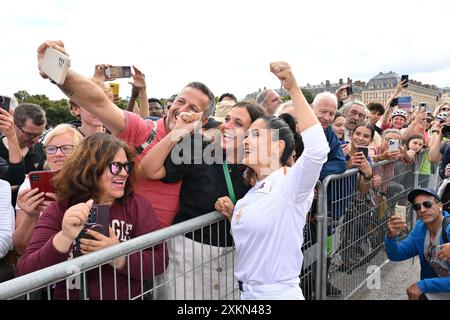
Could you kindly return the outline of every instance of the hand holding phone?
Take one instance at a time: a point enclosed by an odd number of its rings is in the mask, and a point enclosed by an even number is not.
[[[107,237],[109,237],[109,231],[110,209],[110,205],[98,205],[93,205],[91,209],[88,217],[85,223],[85,227],[79,234],[76,240],[75,251],[75,257],[81,255],[80,243],[80,239],[97,240],[87,234],[86,230],[92,230],[102,234]]]
[[[51,180],[57,171],[33,171],[28,174],[28,175],[31,188],[32,189],[38,188],[40,193],[41,192],[50,193],[55,193]],[[50,197],[46,196],[45,195],[45,200],[50,201],[54,201],[54,199]]]
[[[63,85],[68,71],[70,66],[70,58],[64,54],[53,48],[48,47],[45,52],[44,58],[40,67],[41,72],[45,73],[52,81],[59,85]]]

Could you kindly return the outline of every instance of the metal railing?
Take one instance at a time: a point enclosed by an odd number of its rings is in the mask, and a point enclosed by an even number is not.
[[[240,299],[234,272],[235,251],[231,244],[228,223],[220,213],[212,212],[190,220],[138,237],[108,248],[54,265],[0,284],[0,299],[220,299]],[[407,192],[421,183],[435,184],[435,174],[428,177],[420,177],[419,165],[404,165],[400,162],[390,162],[384,161],[373,166],[375,175],[384,177],[367,195],[361,195],[357,190],[358,169],[351,169],[342,174],[329,176],[317,185],[318,200],[308,216],[304,232],[305,237],[302,248],[304,259],[300,277],[302,290],[306,299],[327,299],[327,282],[342,291],[341,299],[349,299],[371,275],[366,273],[367,267],[375,265],[381,267],[387,263],[383,242],[386,231],[386,223],[396,204],[406,205]],[[128,261],[121,270],[111,267],[111,261],[125,255]],[[410,228],[415,224],[415,216],[408,210],[407,221]],[[145,264],[144,256],[151,256],[150,262]]]

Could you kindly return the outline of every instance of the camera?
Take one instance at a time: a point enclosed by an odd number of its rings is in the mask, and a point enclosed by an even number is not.
[[[90,212],[87,219],[86,224],[95,224],[97,221],[97,209],[98,208],[94,207],[90,209]]]
[[[0,107],[6,111],[9,111],[10,108],[11,98],[4,96],[0,96]]]

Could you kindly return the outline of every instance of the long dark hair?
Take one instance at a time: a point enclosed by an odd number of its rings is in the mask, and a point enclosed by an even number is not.
[[[274,129],[278,131],[278,140],[284,141],[285,147],[280,159],[281,164],[286,165],[293,151],[297,149],[297,146],[300,150],[302,148],[299,146],[303,144],[299,138],[298,134],[296,132],[296,126],[295,119],[289,114],[283,114],[282,117],[268,116],[263,116],[262,119],[268,129]],[[271,137],[275,140],[275,135]],[[302,149],[300,153],[303,151]]]

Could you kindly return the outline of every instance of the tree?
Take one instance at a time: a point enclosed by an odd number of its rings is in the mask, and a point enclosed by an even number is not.
[[[25,90],[20,90],[14,94],[20,104],[23,103],[30,103],[38,105],[42,107],[46,113],[47,122],[49,126],[55,126],[58,124],[65,123],[75,119],[70,113],[68,103],[66,99],[56,100],[51,100],[45,95],[31,95]]]
[[[301,89],[302,92],[305,97],[305,98],[310,105],[313,102],[314,98],[313,94],[308,90],[306,89]]]

